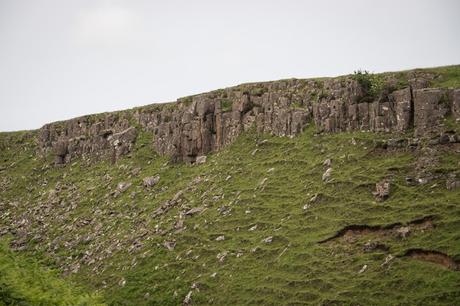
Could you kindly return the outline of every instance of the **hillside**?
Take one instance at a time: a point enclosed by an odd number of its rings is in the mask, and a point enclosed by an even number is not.
[[[460,303],[460,65],[374,75],[363,72],[331,79],[291,80],[246,84],[180,99],[174,103],[154,105],[113,113],[97,114],[49,124],[38,130],[0,134],[0,305],[305,305],[454,305]]]

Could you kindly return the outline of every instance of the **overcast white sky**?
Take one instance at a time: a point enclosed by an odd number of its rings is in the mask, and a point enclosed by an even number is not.
[[[45,123],[91,113],[123,109],[156,102],[172,101],[179,97],[247,82],[297,77],[331,76],[350,73],[359,68],[376,72],[453,64],[460,64],[460,1],[452,0],[369,1],[365,0],[348,1],[242,0],[177,1],[41,0],[0,0],[0,131],[38,128]]]

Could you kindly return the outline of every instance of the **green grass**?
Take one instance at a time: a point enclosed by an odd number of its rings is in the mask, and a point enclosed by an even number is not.
[[[85,294],[82,289],[72,284],[61,279],[57,273],[43,267],[36,261],[14,252],[9,249],[5,241],[0,243],[0,305],[89,305],[103,305],[100,296],[96,295]]]
[[[426,69],[426,71],[435,73],[440,76],[433,80],[431,85],[434,87],[445,88],[460,88],[460,65],[452,65],[454,66],[449,66]]]
[[[41,218],[41,224],[33,222],[27,227],[26,248],[20,253],[62,270],[79,262],[80,268],[66,280],[83,286],[87,292],[100,291],[108,305],[179,305],[191,289],[194,304],[234,305],[327,304],[401,304],[454,305],[460,300],[460,273],[438,265],[398,256],[413,247],[440,251],[456,258],[460,257],[460,221],[459,190],[445,190],[445,178],[441,176],[428,186],[411,186],[406,184],[405,177],[414,175],[415,155],[408,151],[388,152],[374,149],[375,139],[385,139],[392,135],[355,132],[317,136],[312,128],[292,139],[246,133],[221,152],[210,155],[206,163],[198,166],[171,163],[151,151],[149,134],[140,133],[134,152],[114,166],[105,161],[88,166],[79,160],[63,168],[48,167],[35,157],[33,141],[19,152],[17,146],[2,150],[1,166],[8,166],[2,175],[10,181],[8,189],[2,191],[3,212],[0,223],[3,228],[24,218],[32,221]],[[435,215],[435,229],[414,233],[404,240],[367,234],[353,243],[318,243],[347,225],[404,223],[428,215]],[[384,178],[392,179],[391,197],[383,203],[376,202],[371,194],[375,184]],[[155,218],[151,217],[154,210],[180,190],[185,191],[181,203],[163,215]],[[460,157],[453,153],[444,153],[435,171],[442,173],[454,172]],[[201,214],[185,217],[185,228],[179,233],[173,228],[180,212],[192,207],[205,207]],[[370,239],[385,243],[391,250],[364,253],[361,246]],[[328,158],[332,159],[333,181],[325,183],[320,179],[326,168],[321,163]],[[160,174],[160,183],[151,189],[142,187],[142,177]],[[111,193],[121,181],[131,182],[133,186],[115,199]],[[388,253],[397,257],[389,267],[380,267]],[[169,252],[163,245],[163,241],[176,240],[176,248]],[[321,197],[306,210],[302,209],[316,193]],[[218,253],[228,252],[223,262],[217,260]],[[267,244],[261,241],[268,236],[273,236],[273,243]],[[369,266],[365,273],[357,274],[364,264]],[[143,246],[133,251],[136,241]],[[224,241],[214,240],[221,235],[226,236]],[[190,288],[194,282],[200,291]],[[132,173],[135,168],[140,168],[138,175]],[[57,185],[61,185],[59,191],[53,192]],[[85,261],[85,252],[91,253]]]

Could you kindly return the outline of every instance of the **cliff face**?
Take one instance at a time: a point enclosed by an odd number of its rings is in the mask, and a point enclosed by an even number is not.
[[[414,137],[433,136],[446,117],[451,116],[456,120],[460,120],[460,89],[430,88],[430,81],[437,75],[411,72],[405,75],[402,81],[394,75],[386,75],[381,79],[382,85],[378,94],[370,94],[366,85],[352,76],[321,80],[286,80],[263,83],[246,84],[179,99],[176,103],[156,104],[125,111],[80,117],[66,121],[47,124],[40,129],[38,140],[40,153],[54,152],[56,164],[65,164],[77,157],[93,159],[110,159],[115,162],[120,156],[130,152],[140,130],[146,131],[153,134],[153,149],[162,155],[167,155],[176,161],[194,162],[198,156],[217,151],[235,140],[242,132],[254,127],[258,132],[281,136],[296,136],[309,124],[314,124],[319,132],[334,132],[358,130],[377,132],[401,132],[414,130]],[[451,142],[459,141],[458,135],[448,135]]]

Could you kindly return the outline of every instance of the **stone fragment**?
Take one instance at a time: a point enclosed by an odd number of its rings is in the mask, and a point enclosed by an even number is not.
[[[376,200],[379,201],[383,201],[387,199],[389,197],[390,193],[390,184],[388,181],[384,180],[384,181],[377,183],[376,184],[376,191],[373,192],[373,194]]]
[[[228,251],[225,251],[218,253],[216,257],[220,263],[224,262],[225,259],[228,254]]]
[[[160,176],[158,175],[154,175],[156,176],[146,177],[143,180],[143,185],[146,187],[152,187],[156,185],[160,180]]]
[[[117,191],[121,193],[127,190],[132,184],[133,183],[127,182],[121,182],[117,184]]]
[[[189,291],[185,297],[183,301],[183,305],[191,305],[192,301],[191,297],[193,292],[194,291]]]
[[[196,159],[195,163],[197,164],[197,165],[206,163],[207,157],[208,156],[198,156]]]
[[[185,215],[186,215],[190,216],[201,212],[205,209],[202,207],[195,207],[191,209],[186,212]]]
[[[265,238],[261,241],[264,243],[268,244],[272,243],[273,239],[273,236],[269,236]]]
[[[165,241],[163,245],[170,251],[174,250],[175,246],[176,246],[176,242],[174,241]]]
[[[363,264],[363,266],[358,273],[359,274],[364,273],[367,269],[368,267],[366,263],[364,266]]]
[[[394,256],[390,254],[387,256],[386,257],[384,261],[381,265],[383,267],[389,264],[394,258]]]
[[[326,182],[330,181],[332,174],[333,170],[332,168],[328,168],[323,174],[322,176],[322,180],[325,182]]]
[[[408,237],[410,233],[410,227],[408,226],[402,226],[404,227],[399,227],[396,231],[397,235],[399,238],[403,238],[403,239]]]

